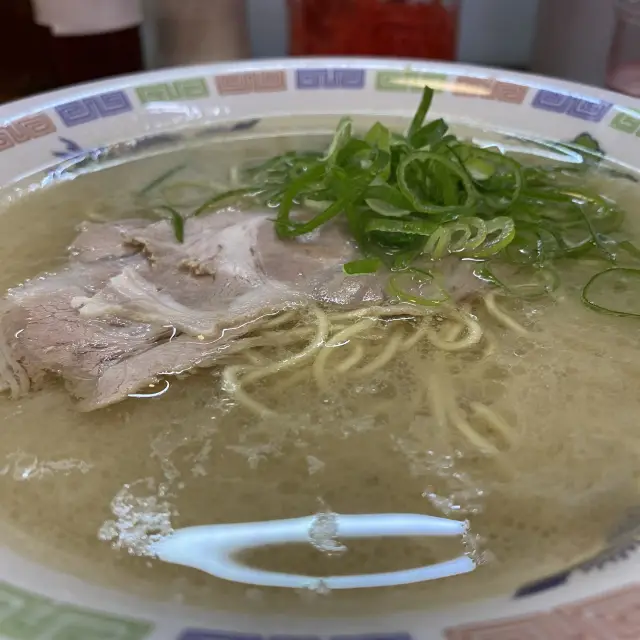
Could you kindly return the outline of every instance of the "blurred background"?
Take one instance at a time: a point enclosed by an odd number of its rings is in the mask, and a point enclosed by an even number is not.
[[[611,88],[634,95],[640,95],[640,0],[1,0],[4,35],[0,42],[0,100],[4,101],[79,82],[151,68],[204,62],[297,55],[372,55],[450,60],[524,70]]]

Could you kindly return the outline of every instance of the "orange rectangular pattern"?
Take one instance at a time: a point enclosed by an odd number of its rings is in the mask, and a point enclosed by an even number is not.
[[[0,151],[6,150],[28,141],[54,133],[57,129],[55,124],[49,116],[43,113],[39,113],[24,117],[18,120],[8,123],[0,128]]]
[[[235,95],[285,91],[287,88],[286,76],[284,71],[265,71],[263,72],[254,72],[220,75],[215,77],[215,84],[219,95]]]
[[[501,81],[495,81],[491,95],[492,99],[502,102],[517,104],[523,104],[529,90],[528,86]]]
[[[451,92],[458,95],[481,98],[490,99],[493,90],[494,80],[490,78],[484,78],[460,76],[456,78],[455,83],[451,85]]]
[[[559,616],[546,612],[539,613],[515,618],[497,620],[465,626],[453,629],[448,629],[445,633],[447,640],[587,640],[587,635],[583,639],[578,636],[572,638],[567,634],[568,630],[564,620]],[[588,640],[597,640],[590,638],[589,636]]]
[[[640,640],[640,585],[634,585],[605,595],[558,608],[557,611],[564,616],[571,626],[579,627],[586,626],[590,629],[594,638],[610,640]]]
[[[514,618],[484,622],[448,629],[445,633],[447,640],[640,640],[640,585],[636,584],[604,595],[558,607],[550,611],[545,611]]]
[[[529,90],[528,86],[511,83],[490,78],[460,76],[456,78],[456,82],[451,87],[452,93],[463,96],[479,98],[514,104],[522,104]]]

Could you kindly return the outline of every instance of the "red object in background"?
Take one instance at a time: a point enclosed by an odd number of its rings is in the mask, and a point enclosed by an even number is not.
[[[459,0],[289,0],[292,55],[353,55],[402,57],[447,60],[455,60],[457,43]]]

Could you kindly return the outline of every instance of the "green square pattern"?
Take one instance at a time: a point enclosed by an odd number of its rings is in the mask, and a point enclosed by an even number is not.
[[[425,85],[431,86],[436,93],[442,92],[448,83],[448,76],[445,74],[439,74],[416,72],[415,71],[379,71],[376,75],[376,87],[378,91],[420,92],[422,91]]]
[[[68,605],[22,590],[4,583],[0,583],[0,635],[11,640],[142,640],[148,636],[154,627],[151,623],[97,612]]]
[[[161,102],[207,98],[210,94],[205,78],[188,78],[173,82],[144,85],[136,88],[136,92],[141,103],[146,104],[150,102]]]
[[[633,134],[637,132],[640,128],[640,111],[630,109],[625,111],[617,110],[616,114],[610,123],[610,127],[624,133]]]

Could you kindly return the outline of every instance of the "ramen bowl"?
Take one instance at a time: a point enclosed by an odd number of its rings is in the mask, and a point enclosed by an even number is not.
[[[608,158],[632,172],[640,169],[640,101],[598,89],[536,76],[488,68],[417,61],[327,58],[278,60],[180,68],[122,77],[61,90],[0,107],[0,182],[7,207],[45,186],[78,179],[104,168],[158,156],[179,146],[189,149],[211,144],[223,153],[228,140],[325,135],[343,115],[352,115],[356,122],[403,122],[413,115],[425,84],[434,90],[432,113],[464,129],[480,132],[505,147],[526,139],[543,155],[553,153],[536,141],[567,141],[585,132],[598,141]],[[337,608],[335,612],[309,604],[309,594],[297,594],[304,605],[272,609],[259,588],[250,588],[253,574],[245,575],[247,586],[242,606],[230,606],[224,599],[195,602],[183,598],[178,578],[171,597],[102,575],[103,569],[80,568],[69,547],[62,552],[55,543],[31,545],[31,531],[7,526],[0,549],[0,637],[10,640],[234,640],[273,640],[287,638],[358,640],[524,640],[529,638],[614,640],[640,637],[640,556],[636,550],[640,515],[627,508],[596,551],[558,569],[546,571],[541,557],[539,572],[471,597],[394,599],[389,606],[366,606]],[[219,540],[186,538],[187,549],[199,548],[216,569],[244,546],[302,540],[312,523],[302,518],[275,527],[267,523],[226,531],[226,555]],[[49,492],[48,477],[60,473],[90,478],[91,469],[40,465],[25,453],[0,460],[0,475],[33,485],[34,492]],[[374,513],[366,523],[356,515],[344,516],[341,527],[354,539],[369,529],[369,535],[407,536],[406,526],[416,535],[432,524],[421,520],[377,521]],[[337,584],[355,590],[369,585],[366,578],[350,576],[352,581],[328,583],[330,595],[314,591],[310,600],[341,596]],[[152,552],[189,566],[183,552],[156,546]],[[277,586],[300,590],[305,585],[292,581]],[[107,545],[109,537],[96,532],[95,544]],[[226,576],[231,584],[239,575],[232,570]],[[64,216],[65,200],[53,212]],[[64,498],[74,504],[72,488]],[[122,448],[129,446],[124,431]],[[16,259],[10,252],[3,262]]]

